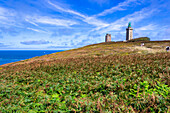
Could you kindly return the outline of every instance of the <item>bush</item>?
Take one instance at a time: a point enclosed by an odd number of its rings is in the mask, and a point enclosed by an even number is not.
[[[141,37],[127,41],[129,42],[133,42],[146,41],[150,41],[150,38],[146,37]]]

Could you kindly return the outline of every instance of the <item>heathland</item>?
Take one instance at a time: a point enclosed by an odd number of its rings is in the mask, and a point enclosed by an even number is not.
[[[46,55],[18,62],[7,64],[0,67],[0,112],[28,112],[32,113],[37,112],[114,112],[170,112],[169,94],[170,90],[169,84],[170,60],[170,53],[165,50],[166,46],[170,46],[170,41],[146,41],[143,47],[140,46],[141,42],[112,42],[89,45],[84,47]]]

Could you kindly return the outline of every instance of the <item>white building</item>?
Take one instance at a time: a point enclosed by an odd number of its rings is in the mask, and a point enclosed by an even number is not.
[[[131,28],[131,23],[129,21],[128,28],[126,30],[126,40],[132,40],[133,38],[133,28]]]

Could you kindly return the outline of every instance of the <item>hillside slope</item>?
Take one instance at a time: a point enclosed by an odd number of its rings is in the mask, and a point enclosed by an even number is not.
[[[140,43],[117,43],[113,42],[109,43],[104,43],[91,45],[80,48],[62,52],[43,56],[2,66],[0,73],[0,112],[73,112],[125,112],[169,112],[170,108],[169,98],[170,86],[170,80],[169,76],[170,70],[170,52],[165,52],[165,47],[170,45],[169,41],[165,42],[151,42],[145,43],[145,47],[140,47]]]
[[[11,63],[3,65],[4,66],[14,65],[28,63],[38,61],[42,62],[43,61],[49,61],[59,59],[72,58],[85,57],[83,56],[94,57],[112,55],[122,55],[139,54],[157,53],[167,52],[165,50],[166,46],[170,46],[170,41],[150,41],[148,42],[143,42],[146,44],[142,47],[140,46],[142,42],[127,42],[129,43],[123,42],[111,42],[95,44],[90,45],[75,49],[67,50],[68,51],[59,52],[51,54],[38,57],[36,57],[22,61]]]

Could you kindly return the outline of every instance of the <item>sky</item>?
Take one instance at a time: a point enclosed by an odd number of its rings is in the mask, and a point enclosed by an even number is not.
[[[126,39],[126,29],[130,21],[134,30],[134,38],[143,37],[148,37],[152,40],[170,40],[170,0],[0,0],[0,50],[66,50],[80,47],[92,44],[104,42],[106,33],[112,34],[112,41],[122,41]]]

